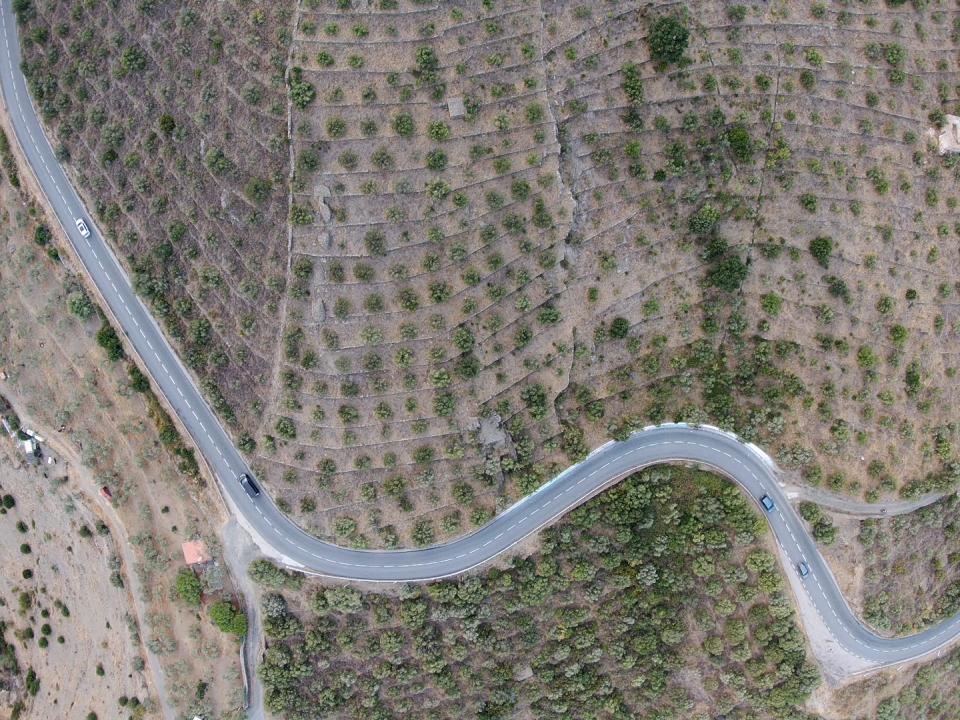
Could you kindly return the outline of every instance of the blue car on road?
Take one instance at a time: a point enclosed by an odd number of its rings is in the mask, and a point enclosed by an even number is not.
[[[759,499],[762,505],[767,512],[769,512],[773,510],[775,506],[774,501],[768,495],[764,495]]]
[[[800,576],[801,577],[805,577],[809,574],[810,570],[808,564],[804,561],[800,561],[797,566],[797,570]]]

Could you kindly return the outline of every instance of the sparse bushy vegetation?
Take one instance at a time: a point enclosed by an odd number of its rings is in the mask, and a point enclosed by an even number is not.
[[[756,718],[802,718],[799,706],[819,681],[816,669],[808,662],[774,554],[755,545],[764,529],[761,519],[732,484],[697,471],[663,468],[633,476],[575,511],[557,526],[544,531],[539,554],[472,577],[405,588],[399,596],[364,593],[350,587],[322,587],[308,581],[299,595],[267,596],[262,604],[271,637],[260,673],[265,685],[267,709],[289,718],[307,717],[319,707],[336,717],[349,717],[356,701],[385,716],[428,706],[433,717],[508,717],[525,705],[541,718],[585,717],[612,710],[623,717],[681,714],[695,701],[680,678],[694,671],[703,678],[702,696],[717,713],[749,713]]]
[[[910,634],[960,610],[960,501],[956,492],[942,500],[908,514],[886,519],[872,519],[861,521],[859,539],[865,550],[865,564],[863,591],[865,619],[878,630],[902,635]]]

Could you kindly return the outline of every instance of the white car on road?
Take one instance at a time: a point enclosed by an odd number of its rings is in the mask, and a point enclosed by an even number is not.
[[[76,226],[81,235],[86,238],[90,236],[90,231],[84,220],[80,218],[76,218],[75,221]]]

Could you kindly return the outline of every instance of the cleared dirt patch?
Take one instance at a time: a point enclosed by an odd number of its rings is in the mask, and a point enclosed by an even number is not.
[[[78,491],[75,481],[65,480],[58,467],[49,472],[25,466],[6,436],[0,439],[0,488],[15,498],[17,504],[0,517],[0,562],[6,571],[0,575],[0,594],[6,606],[0,611],[9,626],[8,641],[16,636],[17,656],[22,669],[33,668],[40,682],[40,692],[32,698],[24,691],[20,699],[28,701],[26,717],[80,719],[92,711],[105,718],[118,713],[117,698],[125,696],[147,701],[152,692],[145,674],[137,625],[128,591],[122,585],[114,539],[104,525],[105,534],[97,530],[99,516]]]
[[[20,417],[47,438],[59,456],[70,462],[70,481],[96,500],[111,519],[118,539],[118,552],[126,568],[146,650],[145,657],[159,695],[171,714],[228,718],[238,716],[243,700],[237,639],[221,632],[209,621],[205,605],[195,609],[173,598],[177,572],[184,566],[179,544],[185,540],[203,538],[217,560],[221,557],[214,528],[222,518],[221,509],[196,481],[178,471],[176,462],[150,418],[149,409],[126,362],[110,361],[95,339],[102,322],[76,274],[53,250],[56,239],[47,239],[44,247],[35,242],[41,212],[4,183],[0,188],[0,243],[8,260],[0,270],[0,367],[4,374],[1,391],[15,404]],[[213,577],[203,597],[205,603],[232,592],[225,570]],[[112,490],[113,504],[101,503],[96,490],[105,485]]]

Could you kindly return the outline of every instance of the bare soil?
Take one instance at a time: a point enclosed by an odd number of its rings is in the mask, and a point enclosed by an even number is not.
[[[956,692],[956,674],[960,664],[960,650],[939,652],[935,658],[877,673],[838,689],[821,688],[814,692],[808,708],[828,720],[865,720],[886,717],[896,717],[905,720],[927,720],[935,718],[946,720],[955,717],[960,709],[960,700]]]
[[[860,520],[839,513],[827,515],[838,530],[836,539],[832,545],[818,544],[820,549],[837,581],[844,596],[854,611],[862,618],[864,603],[864,576],[865,554],[863,546],[858,537],[860,526]]]
[[[40,680],[40,692],[32,699],[22,690],[19,697],[28,704],[27,718],[85,718],[90,711],[107,718],[118,712],[117,697],[126,696],[148,701],[154,695],[148,675],[134,665],[142,653],[138,627],[128,590],[111,582],[111,575],[119,570],[110,561],[118,556],[114,538],[94,531],[100,515],[73,481],[63,479],[61,467],[41,468],[27,466],[10,438],[0,438],[0,484],[4,493],[13,495],[17,504],[0,519],[0,561],[7,570],[0,578],[0,594],[5,606],[3,613],[10,626],[7,637],[31,627],[34,637],[16,642],[18,659],[23,671],[32,667]],[[25,613],[17,610],[22,593],[31,599]],[[86,539],[77,533],[84,525],[95,533]],[[21,553],[21,543],[30,545],[30,555]],[[27,532],[19,532],[17,522],[26,523]],[[46,638],[49,647],[39,647],[39,639]],[[52,629],[47,636],[40,629],[47,624]],[[22,577],[27,569],[33,574],[29,579]]]
[[[126,566],[135,605],[133,613],[147,651],[147,667],[163,673],[155,679],[169,714],[199,713],[211,718],[237,717],[243,699],[237,641],[216,629],[202,612],[191,610],[172,598],[175,575],[184,564],[179,545],[185,539],[204,538],[217,559],[220,555],[215,529],[222,512],[215,500],[177,472],[175,460],[163,447],[141,397],[133,389],[124,363],[109,363],[93,339],[100,320],[82,320],[68,311],[68,298],[83,292],[81,283],[67,263],[52,259],[32,240],[39,213],[3,183],[0,237],[8,261],[0,271],[0,337],[0,366],[5,376],[0,390],[14,403],[19,414],[47,439],[67,465],[72,489],[93,498],[104,484],[112,490],[113,506],[103,505],[119,543],[121,565]],[[225,570],[217,573],[227,595],[233,591]],[[98,697],[97,702],[112,702],[111,712],[116,712],[116,697]]]

